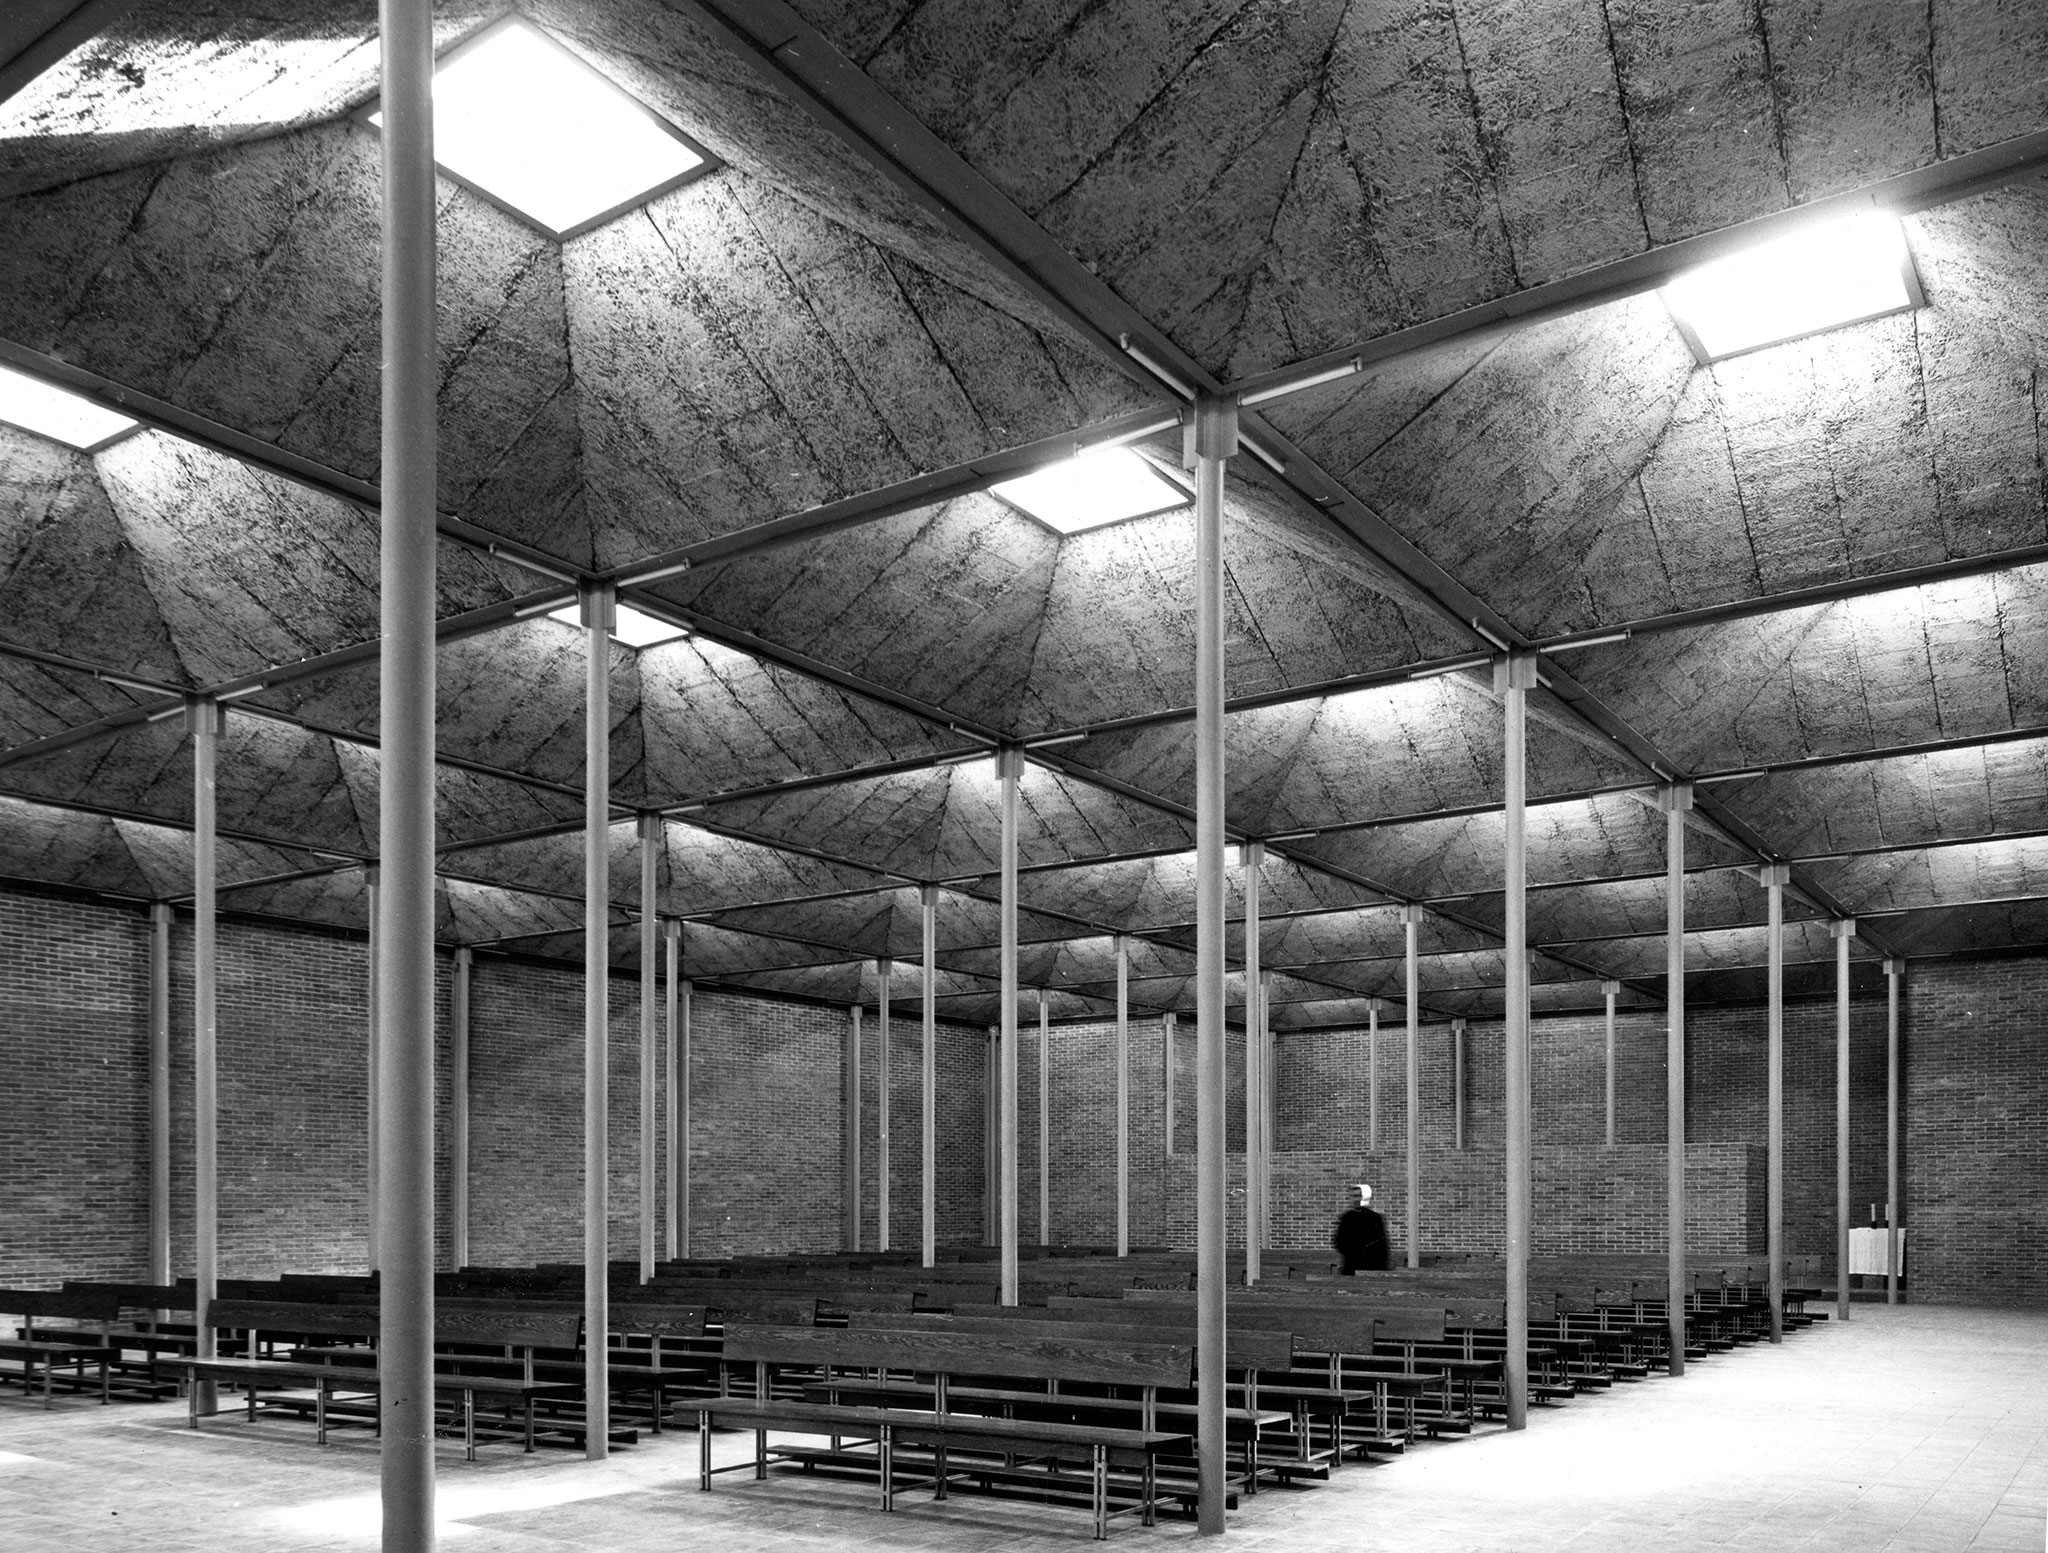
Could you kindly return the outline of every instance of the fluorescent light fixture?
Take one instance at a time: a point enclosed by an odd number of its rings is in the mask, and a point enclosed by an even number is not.
[[[138,422],[84,398],[7,367],[0,367],[0,422],[85,452],[95,452],[138,428]]]
[[[1924,300],[1899,218],[1886,212],[1870,211],[1821,225],[1703,265],[1672,280],[1660,292],[1671,315],[1702,364],[1921,305]]]
[[[640,611],[620,602],[614,606],[614,620],[611,633],[614,640],[634,649],[641,649],[687,635],[686,629]],[[571,604],[548,612],[549,618],[579,630],[583,629],[580,604]]]
[[[578,235],[716,165],[710,153],[532,24],[515,15],[482,30],[445,54],[436,65],[433,94],[436,161],[444,173],[561,240]],[[369,123],[381,125],[381,112],[371,112]]]
[[[1063,536],[1158,513],[1188,504],[1190,498],[1182,488],[1162,476],[1150,463],[1126,447],[1094,448],[1067,460],[990,487],[992,494]]]

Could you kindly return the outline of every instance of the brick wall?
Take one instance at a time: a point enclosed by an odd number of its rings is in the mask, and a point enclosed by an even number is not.
[[[147,911],[38,893],[0,891],[0,1180],[0,1283],[51,1284],[65,1277],[139,1278],[147,1272]],[[367,954],[361,937],[229,920],[219,935],[220,1266],[224,1277],[361,1268],[367,1259]],[[840,1090],[846,1011],[705,990],[694,997],[692,1203],[698,1252],[836,1248],[841,1243]],[[582,1258],[582,979],[577,969],[479,956],[471,997],[471,1260],[487,1264]],[[980,1239],[981,1032],[941,1026],[941,1240]],[[633,976],[611,981],[609,1230],[614,1258],[631,1258],[638,1244],[638,981]],[[178,917],[172,936],[172,1270],[191,1272],[191,949],[189,916]],[[898,1239],[916,1244],[916,1046],[898,1020],[895,1215]],[[447,1022],[452,957],[442,956],[437,983],[438,1255],[448,1261]]]
[[[1910,1241],[1907,1264],[1915,1300],[2048,1303],[2048,1075],[2042,1052],[2044,1010],[2048,1010],[2048,957],[1911,966],[1904,996],[1906,1118],[1902,1193]]]

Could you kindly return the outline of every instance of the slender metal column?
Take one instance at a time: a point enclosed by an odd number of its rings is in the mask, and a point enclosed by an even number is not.
[[[1163,1053],[1164,1152],[1169,1158],[1176,1154],[1176,1133],[1175,1116],[1177,1105],[1175,1070],[1178,1016],[1175,1012],[1169,1011],[1161,1014]]]
[[[148,1281],[160,1286],[171,1283],[170,1202],[171,1153],[170,1038],[171,1014],[170,958],[173,911],[168,902],[153,903],[150,912],[148,1090],[149,1114],[148,1222]]]
[[[1412,1270],[1420,1267],[1420,1164],[1421,1142],[1420,1105],[1421,1071],[1419,1037],[1419,928],[1423,909],[1419,904],[1402,907],[1404,937],[1406,1138],[1405,1142],[1407,1243],[1405,1264]]]
[[[1462,1153],[1466,1147],[1465,1130],[1466,1100],[1465,1089],[1467,1020],[1455,1017],[1452,1021],[1453,1051],[1453,1073],[1454,1149]]]
[[[1263,1068],[1260,1011],[1260,916],[1259,885],[1264,846],[1254,841],[1245,843],[1240,852],[1244,913],[1244,989],[1243,1012],[1244,1070],[1244,1135],[1245,1231],[1244,1278],[1247,1285],[1257,1284],[1261,1275],[1261,1252],[1264,1240],[1262,1216],[1263,1196],[1261,1181],[1263,1100],[1262,1091]]]
[[[1378,1024],[1382,1001],[1375,998],[1368,1001],[1368,1153],[1376,1156],[1380,1150],[1379,1133],[1379,1075]]]
[[[683,924],[677,920],[662,923],[665,1027],[664,1122],[664,1206],[667,1255],[671,1260],[688,1256],[687,1165],[688,1122],[684,1097],[687,1085],[679,979]]]
[[[1836,949],[1836,1230],[1838,1318],[1846,1321],[1851,1316],[1850,1229],[1850,945],[1856,926],[1854,919],[1839,919],[1830,926]]]
[[[216,701],[195,697],[187,700],[187,726],[192,736],[195,780],[193,849],[194,957],[194,1189],[195,1321],[199,1356],[211,1358],[216,1354],[216,1336],[206,1321],[218,1282],[217,939],[217,785],[218,741],[224,729],[224,710]],[[216,1410],[216,1393],[212,1382],[202,1384],[197,1406],[205,1414]]]
[[[673,1090],[675,1109],[671,1127],[672,1169],[676,1224],[675,1255],[688,1258],[693,1252],[692,1165],[694,1051],[694,989],[692,981],[679,975],[678,959],[682,924],[675,922],[670,952],[671,1000],[675,1012],[671,1022],[673,1051],[678,1072]]]
[[[1515,652],[1495,661],[1495,689],[1503,700],[1505,800],[1504,899],[1505,1020],[1504,1043],[1505,1176],[1506,1422],[1510,1430],[1526,1428],[1528,1400],[1528,1269],[1532,1230],[1529,1001],[1530,973],[1526,893],[1526,700],[1536,683],[1537,661],[1534,653]]]
[[[1270,1011],[1272,972],[1261,973],[1258,995],[1260,1038],[1260,1081],[1259,1214],[1260,1242],[1262,1250],[1271,1248],[1272,1155],[1275,1126],[1274,1096],[1276,1063]]]
[[[849,1007],[850,1018],[847,1039],[842,1106],[842,1124],[845,1141],[842,1192],[845,1205],[844,1240],[846,1250],[861,1250],[861,1226],[862,1120],[861,1116],[863,1009],[858,1003]]]
[[[927,1268],[935,1266],[936,1230],[936,924],[937,886],[921,886],[922,977],[921,1124],[921,1265]]]
[[[1773,1343],[1782,1342],[1787,1273],[1783,1218],[1783,1012],[1784,928],[1783,891],[1789,880],[1789,865],[1771,864],[1760,867],[1759,878],[1767,893],[1767,1252],[1769,1263],[1770,1338]]]
[[[1124,1257],[1129,1255],[1129,1127],[1130,1115],[1128,998],[1129,964],[1128,940],[1119,934],[1115,940],[1117,983],[1116,1006],[1117,1136],[1116,1172],[1117,1256]]]
[[[368,915],[367,961],[366,1080],[366,1266],[370,1272],[378,1272],[381,1252],[380,1215],[381,1193],[381,1108],[378,1102],[380,1091],[381,1041],[380,997],[382,982],[380,966],[380,870],[373,865],[364,869]]]
[[[586,735],[584,1045],[584,1226],[586,1458],[604,1459],[609,1453],[609,1238],[609,1151],[608,1082],[609,1009],[610,633],[615,621],[615,593],[609,584],[588,584],[582,589],[581,617],[586,637]]]
[[[890,1002],[892,962],[885,957],[877,960],[878,992],[877,1073],[877,1250],[885,1253],[891,1249],[890,1218],[891,1120],[891,1025]]]
[[[1000,1003],[996,1080],[998,1123],[998,1243],[1000,1250],[1000,1303],[1009,1307],[1018,1304],[1018,1163],[1017,1159],[1018,1021],[1018,789],[1022,765],[1022,750],[1010,746],[997,754],[1000,803],[999,993]]]
[[[1617,1000],[1621,985],[1619,981],[1606,981],[1602,983],[1605,1006],[1605,1066],[1604,1075],[1605,1147],[1610,1148],[1616,1147],[1616,1034]]]
[[[469,1183],[470,1137],[470,1011],[473,951],[465,945],[455,952],[450,998],[450,1134],[449,1185],[451,1260],[458,1269],[470,1264],[470,1206]]]
[[[1690,1291],[1686,1260],[1686,1168],[1685,977],[1684,816],[1694,806],[1691,783],[1679,783],[1661,788],[1658,802],[1666,814],[1667,873],[1667,1082],[1668,1278],[1669,1374],[1680,1377],[1685,1373],[1686,1307]]]
[[[432,114],[433,22],[430,0],[380,0],[383,211],[381,461],[380,817],[378,854],[383,871],[379,918],[380,1176],[379,1188],[381,1497],[383,1553],[421,1553],[434,1547],[434,1229],[435,617],[437,598],[437,457],[436,198]]]
[[[1901,1263],[1899,1174],[1900,1080],[1900,990],[1906,967],[1904,959],[1890,956],[1885,962],[1888,990],[1887,1065],[1886,1221],[1887,1225],[1886,1294],[1887,1304],[1897,1304]]]
[[[1001,1168],[999,1139],[1001,1102],[1000,1025],[989,1027],[984,1052],[984,1156],[983,1245],[994,1248],[1000,1246],[1000,1182]]]
[[[1049,1114],[1050,1061],[1049,999],[1043,988],[1037,990],[1038,1024],[1038,1188],[1039,1246],[1050,1245],[1050,1137]]]
[[[1227,1445],[1225,1429],[1226,1197],[1224,1103],[1227,1078],[1225,1041],[1226,907],[1224,697],[1223,492],[1227,460],[1238,450],[1236,402],[1205,397],[1196,404],[1188,453],[1196,475],[1196,701],[1197,975],[1197,1178],[1198,1530],[1214,1536],[1224,1531]]]
[[[642,813],[638,827],[640,876],[639,993],[639,1281],[644,1284],[653,1280],[657,1258],[658,1170],[658,1077],[657,1020],[659,928],[657,879],[662,820],[658,814]]]

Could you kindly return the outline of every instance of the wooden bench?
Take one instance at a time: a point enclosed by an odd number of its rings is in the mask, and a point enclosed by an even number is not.
[[[199,1428],[202,1381],[245,1387],[249,1420],[255,1420],[261,1394],[311,1390],[318,1442],[327,1444],[330,1404],[337,1396],[377,1396],[385,1378],[373,1365],[350,1362],[344,1346],[320,1358],[318,1348],[301,1348],[290,1360],[262,1356],[267,1347],[319,1338],[374,1339],[380,1322],[373,1308],[270,1301],[215,1300],[204,1318],[208,1329],[243,1333],[246,1351],[242,1356],[184,1356],[155,1361],[183,1378],[188,1390],[188,1427]],[[575,1348],[582,1318],[573,1310],[436,1311],[436,1343],[484,1343],[526,1348],[528,1363],[535,1346]],[[477,1397],[504,1403],[509,1421],[517,1410],[522,1416],[525,1450],[535,1449],[535,1403],[543,1399],[570,1401],[582,1395],[580,1384],[538,1380],[529,1372],[513,1378],[436,1372],[435,1397],[450,1397],[460,1407],[466,1460],[476,1460]]]
[[[1192,1383],[1193,1349],[1172,1343],[1114,1344],[976,1334],[734,1325],[725,1334],[725,1359],[755,1365],[755,1397],[706,1399],[695,1404],[701,1437],[700,1488],[709,1491],[714,1472],[751,1468],[764,1479],[770,1458],[846,1460],[849,1453],[767,1447],[768,1430],[872,1442],[883,1511],[893,1510],[902,1446],[929,1451],[928,1481],[941,1501],[956,1478],[1071,1500],[1086,1486],[1096,1539],[1105,1537],[1111,1516],[1136,1511],[1147,1526],[1154,1523],[1159,1498],[1156,1465],[1160,1453],[1188,1446],[1188,1434],[1156,1429],[1153,1411],[1159,1386],[1185,1387]],[[1142,1409],[1137,1428],[957,1413],[949,1397],[954,1377],[1125,1385],[1139,1388]],[[777,1368],[825,1374],[843,1367],[931,1376],[929,1409],[859,1406],[774,1397],[773,1378]],[[711,1429],[718,1424],[754,1430],[753,1463],[716,1470],[711,1465]],[[1112,1466],[1136,1474],[1118,1481],[1133,1501],[1119,1508],[1113,1505]],[[1088,1464],[1085,1480],[1065,1468],[1075,1458]],[[949,1458],[956,1450],[971,1457],[957,1466]]]
[[[20,1336],[0,1338],[0,1356],[17,1359],[25,1396],[34,1392],[37,1364],[41,1364],[43,1407],[51,1406],[53,1382],[60,1366],[70,1366],[73,1390],[85,1390],[87,1365],[97,1368],[101,1403],[109,1401],[109,1362],[114,1356],[109,1335],[119,1316],[119,1300],[105,1294],[70,1292],[0,1290],[0,1311],[22,1317]],[[36,1330],[38,1320],[96,1324],[97,1334],[74,1325],[48,1329],[39,1337]],[[0,1369],[0,1378],[12,1378],[16,1372]]]

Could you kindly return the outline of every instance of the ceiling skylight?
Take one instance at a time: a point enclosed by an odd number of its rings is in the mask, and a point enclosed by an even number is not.
[[[1091,451],[1024,476],[991,486],[991,493],[1063,536],[1168,510],[1188,503],[1188,493],[1161,475],[1152,465],[1127,447],[1111,447]]]
[[[1669,282],[1661,293],[1675,322],[1703,363],[1917,306],[1924,300],[1899,218],[1873,210],[1819,226],[1704,265]]]
[[[94,452],[136,429],[139,423],[86,399],[9,368],[0,367],[0,422],[63,443],[81,451]]]
[[[613,639],[631,648],[640,649],[687,635],[684,629],[621,603],[614,606],[614,621],[611,633]],[[582,626],[580,605],[572,604],[549,612],[549,618],[580,630]]]
[[[680,184],[713,164],[709,153],[554,40],[521,18],[511,17],[455,47],[437,63],[434,81],[434,136],[437,163],[447,175],[564,240]],[[370,123],[381,124],[381,113],[371,113]]]

